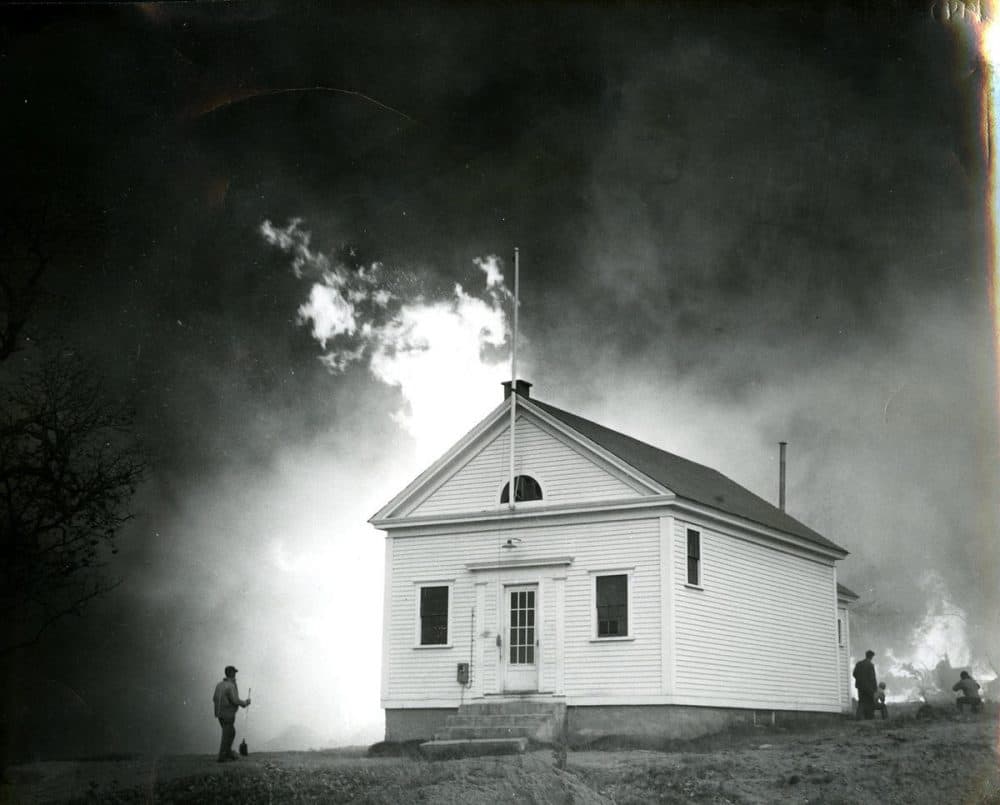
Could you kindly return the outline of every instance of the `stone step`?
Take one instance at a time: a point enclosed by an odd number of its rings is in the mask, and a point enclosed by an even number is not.
[[[492,727],[515,725],[539,725],[552,718],[552,714],[544,713],[498,714],[468,714],[460,712],[456,715],[448,716],[446,722],[447,726],[464,727],[473,727],[477,726]]]
[[[461,739],[485,739],[521,737],[530,738],[539,730],[539,725],[509,725],[507,726],[447,726],[434,733],[434,738],[450,740]]]
[[[520,737],[513,738],[477,739],[444,739],[425,742],[420,745],[422,752],[431,757],[462,757],[488,755],[513,754],[525,752],[528,746],[528,738]]]
[[[561,716],[565,711],[565,704],[561,702],[554,702],[541,700],[521,699],[514,700],[474,702],[463,704],[459,709],[459,714],[478,714],[495,715],[529,713],[533,714],[542,713],[548,713]]]

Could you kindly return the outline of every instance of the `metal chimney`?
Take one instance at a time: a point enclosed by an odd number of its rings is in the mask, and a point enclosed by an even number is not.
[[[786,468],[786,449],[787,443],[782,440],[779,444],[779,453],[780,457],[779,470],[779,507],[781,511],[785,511]]]

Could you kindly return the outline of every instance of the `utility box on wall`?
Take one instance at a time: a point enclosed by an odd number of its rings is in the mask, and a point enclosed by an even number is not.
[[[464,685],[469,685],[469,676],[470,666],[468,662],[457,663],[457,683]]]

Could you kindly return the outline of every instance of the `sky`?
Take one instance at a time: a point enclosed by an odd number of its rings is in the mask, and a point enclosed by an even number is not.
[[[932,667],[944,656],[989,678],[1000,662],[997,610],[997,393],[984,96],[988,66],[977,49],[982,23],[933,3],[381,4],[375,9],[310,2],[10,6],[0,10],[0,131],[6,199],[28,210],[49,203],[53,260],[23,354],[69,343],[96,366],[110,394],[131,400],[151,462],[113,569],[123,584],[5,669],[16,745],[42,755],[111,751],[211,751],[219,731],[209,708],[212,688],[230,662],[255,703],[237,726],[253,745],[292,748],[371,743],[383,737],[379,693],[384,538],[366,520],[497,403],[508,375],[514,248],[520,253],[519,374],[533,383],[532,396],[716,469],[776,503],[779,441],[788,442],[788,512],[848,550],[838,579],[860,595],[853,622],[854,655],[871,646],[897,691],[909,684],[903,666]]]

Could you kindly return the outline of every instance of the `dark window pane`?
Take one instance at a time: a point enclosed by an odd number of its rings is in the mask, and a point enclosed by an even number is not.
[[[687,580],[689,584],[700,584],[700,533],[693,530],[687,530]]]
[[[530,664],[534,663],[534,646],[526,646],[526,655],[525,659],[526,663]]]
[[[447,632],[448,610],[448,589],[445,585],[440,587],[423,587],[420,591],[420,614],[421,630],[420,645],[442,645],[447,644],[448,638]]]
[[[597,577],[596,582],[598,637],[615,636],[628,636],[627,589],[627,575],[622,575]]]
[[[689,529],[687,535],[688,550],[687,551],[689,557],[700,558],[700,533]]]
[[[538,500],[542,499],[542,491],[540,486],[536,480],[529,476],[520,475],[515,477],[515,502]],[[503,486],[500,503],[509,503],[509,489],[510,485],[509,482]]]

